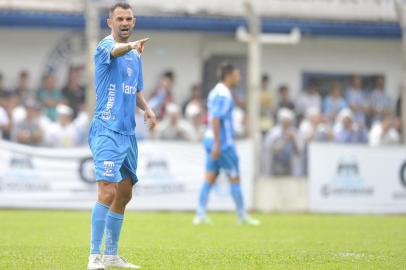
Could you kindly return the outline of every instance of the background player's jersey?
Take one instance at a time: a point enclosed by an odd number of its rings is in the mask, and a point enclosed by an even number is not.
[[[143,84],[141,58],[139,54],[133,50],[122,56],[113,58],[111,52],[116,43],[112,36],[106,36],[98,45],[94,56],[95,62],[96,105],[94,118],[101,122],[105,127],[109,129],[125,135],[134,135],[135,129],[135,117],[136,93],[143,89]]]
[[[207,148],[211,148],[214,142],[214,136],[211,124],[213,118],[219,118],[221,123],[220,130],[220,141],[222,150],[226,149],[234,145],[234,139],[233,116],[234,102],[232,97],[231,92],[223,83],[218,83],[210,92],[208,98],[208,125],[206,133],[205,132],[204,142]]]

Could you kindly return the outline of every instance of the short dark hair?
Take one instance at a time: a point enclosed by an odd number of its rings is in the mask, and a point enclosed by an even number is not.
[[[233,73],[236,69],[236,67],[229,63],[223,63],[219,66],[218,75],[219,79],[223,81],[227,76]]]
[[[173,71],[172,70],[168,70],[163,73],[163,77],[167,78],[173,81],[175,79],[175,75]]]
[[[22,70],[19,75],[21,77],[28,77],[29,75],[28,71],[26,70]]]
[[[126,2],[117,2],[117,3],[110,7],[109,10],[109,17],[111,17],[114,12],[117,8],[121,8],[126,10],[127,9],[132,9],[131,5],[130,5]]]
[[[288,93],[289,89],[288,86],[284,84],[283,84],[279,86],[278,91],[280,93],[285,92],[283,91],[287,91]]]

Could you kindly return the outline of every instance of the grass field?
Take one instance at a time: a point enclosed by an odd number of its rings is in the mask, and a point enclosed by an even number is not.
[[[210,215],[215,222],[214,226],[195,227],[191,225],[192,213],[127,213],[121,240],[120,253],[131,261],[142,266],[146,270],[157,270],[162,269],[181,270],[228,269],[232,270],[273,269],[406,269],[406,216],[344,216],[322,215],[254,215],[262,220],[263,225],[259,227],[243,227],[236,225],[234,215],[219,213]],[[86,212],[18,211],[0,211],[0,270],[30,269],[34,270],[85,269],[87,264],[90,214]]]

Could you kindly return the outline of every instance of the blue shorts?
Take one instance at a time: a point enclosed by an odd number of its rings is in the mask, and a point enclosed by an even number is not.
[[[219,173],[220,170],[224,170],[226,174],[230,177],[239,177],[240,175],[239,162],[239,158],[236,151],[236,147],[230,147],[224,150],[221,150],[221,153],[218,159],[214,160],[212,159],[211,154],[212,148],[206,146],[206,172],[212,172]]]
[[[124,135],[109,129],[105,127],[96,120],[93,120],[90,127],[88,141],[93,157],[96,175],[96,181],[103,181],[116,183],[127,178],[131,178],[133,185],[139,181],[136,175],[138,152],[136,136],[134,135]]]

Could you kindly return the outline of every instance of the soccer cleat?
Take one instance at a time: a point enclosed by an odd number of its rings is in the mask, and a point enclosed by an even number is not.
[[[103,260],[104,265],[108,268],[113,267],[117,268],[134,269],[139,269],[142,267],[134,265],[130,263],[124,258],[117,255],[104,255]]]
[[[89,260],[87,268],[89,270],[105,270],[105,267],[102,260],[102,256],[99,254],[90,254],[89,259]]]
[[[259,226],[261,223],[260,221],[248,215],[247,215],[243,218],[241,220],[240,218],[238,223],[241,225],[255,226]]]
[[[212,220],[208,217],[207,216],[203,217],[195,216],[192,222],[193,225],[213,225],[213,224]]]

